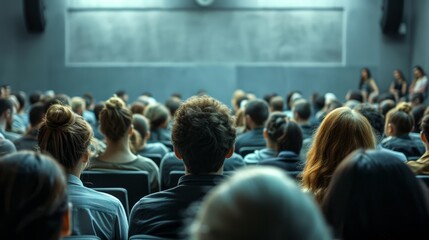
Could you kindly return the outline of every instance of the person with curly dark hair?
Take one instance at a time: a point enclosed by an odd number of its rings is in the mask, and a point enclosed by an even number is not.
[[[171,239],[176,239],[180,237],[180,230],[184,228],[183,220],[186,219],[184,212],[192,203],[201,200],[207,192],[223,179],[222,175],[225,158],[229,158],[233,154],[236,131],[233,125],[234,120],[226,106],[213,98],[206,96],[197,96],[189,99],[181,105],[175,114],[175,118],[172,127],[172,138],[175,155],[184,162],[186,175],[181,177],[177,187],[143,197],[133,208],[130,215],[130,223],[129,236],[142,234]]]

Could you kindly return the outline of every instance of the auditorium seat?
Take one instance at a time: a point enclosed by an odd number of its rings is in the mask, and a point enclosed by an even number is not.
[[[166,238],[162,238],[154,236],[149,235],[145,235],[141,234],[143,235],[135,235],[130,237],[129,240],[166,240]]]
[[[142,156],[150,159],[154,161],[157,166],[160,167],[160,163],[162,159],[162,155],[160,154],[152,153],[149,153],[145,154],[139,154]]]
[[[97,191],[106,193],[111,195],[119,199],[123,206],[124,207],[127,218],[129,217],[129,206],[128,193],[126,189],[124,188],[92,188]]]
[[[71,236],[63,238],[65,240],[101,240],[98,236],[92,235],[79,235],[77,236]]]
[[[128,194],[128,198],[129,206],[134,206],[134,204],[144,196],[148,195],[150,192],[148,172],[144,171],[133,171],[115,170],[113,171],[83,171],[81,175],[81,179],[84,185],[91,188],[123,188],[127,190]]]
[[[429,175],[417,175],[416,177],[425,183],[425,184],[429,189]]]

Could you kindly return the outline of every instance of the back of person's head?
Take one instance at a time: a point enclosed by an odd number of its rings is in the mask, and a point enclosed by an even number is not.
[[[311,105],[308,101],[304,99],[301,99],[296,101],[293,108],[293,112],[297,114],[299,119],[306,120],[310,119],[311,115]]]
[[[0,239],[42,239],[53,240],[60,239],[61,235],[65,235],[69,234],[68,209],[68,204],[66,188],[66,180],[63,172],[61,168],[54,160],[47,156],[32,152],[21,152],[7,155],[0,159]]]
[[[117,97],[123,100],[124,102],[125,103],[126,103],[128,99],[128,95],[126,91],[124,90],[119,90],[115,92],[116,97]]]
[[[244,111],[245,116],[249,116],[254,123],[258,126],[263,126],[269,115],[269,109],[268,104],[264,101],[260,99],[255,99],[247,102],[245,106],[245,113]]]
[[[302,98],[302,96],[300,92],[298,91],[293,91],[289,92],[286,96],[286,102],[287,110],[291,110],[292,108],[293,102],[298,99]]]
[[[84,154],[88,154],[89,148],[93,135],[91,126],[80,116],[72,112],[71,108],[67,106],[63,106],[58,104],[53,104],[48,110],[39,130],[38,139],[38,143],[40,150],[44,153],[48,153],[61,163],[67,171],[71,172],[73,170],[77,167],[80,160]]]
[[[428,141],[429,141],[429,115],[425,115],[422,119],[420,126],[420,128],[422,132]]]
[[[294,122],[290,121],[284,113],[276,113],[271,114],[266,124],[266,129],[269,140],[275,143],[277,152],[286,151],[290,151],[299,154],[302,146],[303,136],[300,127]]]
[[[307,161],[303,173],[303,178],[302,182],[304,187],[316,194],[316,198],[320,201],[322,199],[324,192],[328,186],[332,175],[339,163],[349,154],[353,151],[360,148],[369,149],[375,148],[376,142],[371,126],[367,119],[358,112],[350,109],[346,107],[342,107],[334,110],[328,114],[322,122],[314,136],[314,141],[307,155]]]
[[[42,97],[42,92],[38,91],[33,93],[29,96],[29,99],[30,105],[34,104],[38,102],[40,102],[40,101]]]
[[[259,168],[249,168],[239,171],[228,180],[217,187],[205,198],[195,220],[190,227],[191,239],[196,240],[213,240],[217,239],[230,240],[241,239],[254,240],[267,239],[274,240],[289,239],[294,240],[331,239],[329,232],[319,210],[311,198],[300,190],[292,179],[280,170],[269,167],[261,167]]]
[[[413,131],[417,133],[420,132],[420,125],[426,109],[426,106],[423,104],[416,106],[412,108],[411,112],[411,116],[412,114],[414,120],[414,124]]]
[[[213,98],[205,96],[199,97],[192,97],[183,103],[176,112],[172,128],[172,140],[176,154],[179,153],[183,159],[187,172],[193,174],[210,173],[215,172],[222,168],[225,157],[231,154],[235,140],[236,132],[233,125],[234,119],[230,114],[230,110],[225,105]]]
[[[86,104],[85,99],[84,99],[81,97],[74,97],[71,99],[71,103],[70,105],[74,113],[75,112],[77,114],[82,116],[84,111],[86,110]]]
[[[373,107],[369,105],[359,105],[355,110],[362,114],[368,121],[371,125],[378,140],[379,140],[383,137],[384,131],[384,124],[385,124],[383,115]]]
[[[314,109],[318,111],[319,110],[323,109],[325,105],[326,100],[324,95],[317,95],[314,97],[314,101],[312,102],[313,106]]]
[[[355,90],[351,90],[347,93],[346,98],[346,100],[355,100],[361,103],[363,102],[363,96],[361,91]]]
[[[32,105],[29,112],[29,122],[32,127],[36,127],[37,126],[42,122],[45,115],[44,109],[44,105],[41,103],[36,103]]]
[[[343,107],[343,103],[340,101],[336,99],[329,101],[329,104],[328,102],[326,109],[327,107],[327,113],[328,113],[338,108]]]
[[[137,102],[132,103],[130,107],[130,112],[131,110],[132,114],[138,114],[143,115],[144,113],[144,112],[146,105],[141,102],[137,101]]]
[[[277,111],[282,112],[284,109],[284,101],[282,97],[280,96],[273,96],[270,100],[269,105],[270,103],[270,108],[272,112]]]
[[[181,98],[174,97],[170,97],[166,102],[165,105],[169,111],[170,112],[170,116],[174,116],[175,113],[182,103]]]
[[[121,139],[128,135],[129,130],[132,124],[132,114],[130,110],[126,106],[123,100],[117,97],[112,97],[105,102],[105,106],[99,114],[100,124],[100,130],[103,135],[108,139],[113,142],[117,142]]]
[[[19,112],[23,111],[24,109],[25,111],[26,102],[26,98],[27,98],[25,93],[21,91],[19,92],[11,94],[16,97],[16,99],[19,104],[19,108],[16,110]]]
[[[387,93],[383,93],[379,95],[378,96],[378,101],[376,102],[380,103],[386,100],[392,100],[396,105],[396,100],[395,95],[391,94],[393,93],[388,92]]]
[[[66,106],[70,106],[70,100],[69,100],[67,95],[54,95],[56,96],[52,97],[47,96],[43,99],[44,109],[45,114],[51,106],[55,104],[58,104]]]
[[[150,125],[149,121],[145,116],[138,114],[133,114],[133,126],[135,130],[139,133],[142,138],[145,138],[148,133],[149,133],[150,129]]]
[[[1,115],[5,112],[9,110],[10,111],[12,112],[13,110],[13,105],[12,101],[8,100],[10,99],[4,98],[0,98],[0,115]]]
[[[411,113],[412,108],[410,104],[406,103],[400,103],[393,109],[388,112],[386,116],[385,129],[385,131],[386,135],[391,136],[398,136],[402,135],[407,134],[412,131],[412,130],[414,126],[414,119]]]
[[[427,235],[427,227],[429,223],[429,204],[426,186],[419,182],[412,171],[393,153],[386,151],[371,151],[357,150],[348,156],[339,166],[335,172],[322,204],[323,211],[328,222],[333,229],[336,238],[341,239],[424,239]]]
[[[387,113],[392,109],[395,108],[396,104],[395,101],[388,99],[390,100],[385,100],[381,102],[380,101],[379,110],[381,112],[384,117],[386,117]]]
[[[154,103],[156,104],[151,104],[147,106],[144,112],[144,115],[149,119],[151,128],[153,130],[167,127],[167,125],[170,115],[169,116],[169,111],[164,105],[159,103]]]
[[[93,112],[94,110],[94,114],[98,123],[99,120],[99,116],[100,112],[104,109],[105,105],[105,103],[103,102],[99,102],[101,103],[97,103],[94,107]]]
[[[425,98],[424,94],[420,92],[416,93],[413,93],[410,98],[410,101],[413,106],[421,104],[424,102]]]

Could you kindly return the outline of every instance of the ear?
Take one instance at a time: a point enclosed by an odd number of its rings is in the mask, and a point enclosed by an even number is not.
[[[268,132],[266,128],[264,128],[263,133],[263,135],[264,139],[268,139]]]
[[[233,145],[228,151],[226,156],[225,157],[225,158],[229,158],[233,155],[235,147]]]
[[[151,135],[151,132],[149,131],[147,131],[144,137],[144,140],[149,139]]]
[[[389,137],[390,136],[393,134],[393,129],[394,131],[392,124],[390,123],[389,122],[386,129],[386,133]]]
[[[174,147],[174,152],[176,157],[180,160],[183,160],[183,158],[179,151],[175,148]]]
[[[63,237],[70,236],[72,227],[71,224],[71,207],[68,207],[67,211],[65,212],[63,216],[61,229],[60,232],[60,236]]]
[[[420,137],[422,141],[426,144],[428,143],[426,137],[423,132],[422,130],[420,133]]]
[[[297,112],[295,111],[293,111],[293,118],[294,120],[299,118],[299,116]]]
[[[87,164],[89,160],[90,153],[89,152],[90,150],[88,149],[84,154],[83,152],[82,158],[82,162],[85,164]]]

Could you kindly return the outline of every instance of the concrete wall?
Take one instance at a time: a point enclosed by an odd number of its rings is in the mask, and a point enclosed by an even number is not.
[[[47,7],[46,12],[48,23],[45,33],[36,36],[26,33],[22,13],[22,1],[7,1],[2,4],[0,19],[0,81],[11,85],[13,89],[19,89],[28,92],[51,89],[71,95],[77,95],[91,91],[98,100],[107,99],[115,90],[122,89],[127,90],[132,100],[144,91],[152,92],[155,97],[163,102],[172,92],[182,92],[185,98],[202,89],[228,104],[232,93],[237,87],[252,92],[259,96],[269,92],[276,92],[284,96],[288,91],[299,90],[308,97],[312,92],[332,92],[343,99],[348,89],[357,88],[360,70],[364,66],[369,67],[381,90],[386,92],[392,78],[392,71],[397,68],[402,69],[409,76],[411,64],[417,62],[423,65],[428,63],[428,49],[425,45],[429,32],[426,28],[428,3],[423,0],[419,1],[425,5],[425,9],[414,6],[416,28],[423,32],[414,36],[414,44],[417,48],[412,49],[410,30],[405,37],[392,39],[383,35],[380,28],[381,8],[382,0],[303,0],[283,1],[279,0],[217,1],[216,4],[225,4],[229,7],[251,7],[256,9],[273,8],[296,8],[300,9],[329,8],[344,8],[345,20],[344,28],[345,38],[345,55],[344,64],[321,66],[322,65],[266,64],[238,63],[234,64],[201,64],[197,63],[185,64],[176,63],[121,66],[66,66],[65,61],[65,21],[66,9],[69,3],[65,0],[45,0]],[[179,1],[158,1],[146,0],[144,4],[170,4],[173,9]],[[406,1],[406,22],[410,24],[410,14],[413,10],[410,1]],[[192,0],[182,0],[187,4],[193,4]],[[128,0],[136,3],[143,2],[136,0]],[[324,44],[321,38],[318,44]]]

